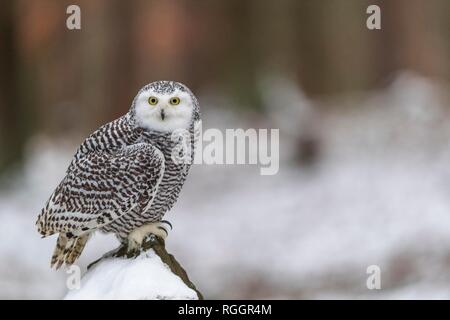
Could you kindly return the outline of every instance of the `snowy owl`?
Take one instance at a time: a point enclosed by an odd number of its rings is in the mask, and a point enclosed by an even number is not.
[[[36,223],[38,231],[44,236],[60,233],[50,264],[58,269],[62,264],[71,265],[79,257],[91,234],[96,230],[108,233],[114,233],[121,242],[127,244],[129,249],[139,247],[146,236],[151,233],[166,238],[169,223],[162,219],[175,203],[188,173],[194,154],[193,150],[189,153],[188,161],[179,161],[173,154],[180,139],[174,139],[175,131],[184,131],[190,146],[194,145],[195,127],[200,118],[199,106],[195,96],[184,84],[171,81],[156,81],[145,86],[137,93],[127,114],[101,127],[87,138],[78,149],[63,179],[43,208]]]

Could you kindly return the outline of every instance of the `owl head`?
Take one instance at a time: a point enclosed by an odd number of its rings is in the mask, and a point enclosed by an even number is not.
[[[145,86],[139,91],[134,100],[130,112],[132,117],[136,125],[144,129],[152,131],[169,132],[179,129],[188,129],[193,125],[194,121],[199,119],[199,106],[196,98],[190,90],[184,85],[180,83],[172,81],[156,81]]]

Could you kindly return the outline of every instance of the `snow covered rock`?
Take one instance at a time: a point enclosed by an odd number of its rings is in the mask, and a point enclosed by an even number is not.
[[[141,250],[134,255],[124,254],[120,250],[112,256],[102,258],[93,264],[96,265],[89,269],[82,279],[80,289],[70,290],[65,297],[66,300],[127,299],[192,300],[198,300],[201,295],[189,280],[185,272],[174,258],[165,251],[164,242],[155,237],[147,248]]]

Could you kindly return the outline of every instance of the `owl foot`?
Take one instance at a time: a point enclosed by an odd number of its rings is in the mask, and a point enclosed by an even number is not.
[[[140,248],[144,239],[148,236],[152,234],[163,239],[164,240],[168,235],[168,229],[172,229],[171,223],[165,220],[161,220],[160,222],[146,224],[132,231],[128,236],[128,252],[134,251]]]

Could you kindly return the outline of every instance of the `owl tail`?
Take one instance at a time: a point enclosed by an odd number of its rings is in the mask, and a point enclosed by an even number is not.
[[[54,252],[51,261],[51,267],[58,269],[64,264],[68,266],[72,265],[75,261],[81,254],[89,238],[90,234],[85,234],[81,236],[77,237],[69,237],[64,233],[60,233],[58,238]]]

